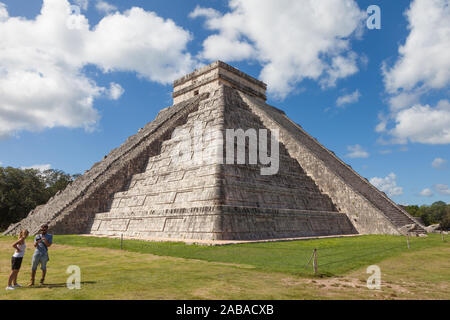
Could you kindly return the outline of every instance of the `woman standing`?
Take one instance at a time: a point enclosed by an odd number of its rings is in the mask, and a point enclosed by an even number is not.
[[[19,235],[19,239],[12,245],[16,250],[12,257],[11,264],[12,262],[12,270],[8,280],[8,285],[5,290],[13,290],[17,287],[21,287],[17,282],[17,278],[22,262],[25,253],[26,245],[25,240],[29,234],[28,230],[22,230]]]

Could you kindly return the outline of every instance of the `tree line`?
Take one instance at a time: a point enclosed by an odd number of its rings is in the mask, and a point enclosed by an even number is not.
[[[9,167],[0,167],[0,231],[5,230],[10,224],[15,223],[26,217],[30,211],[34,209],[36,206],[44,204],[59,191],[65,189],[67,185],[77,178],[80,174],[72,175],[68,174],[60,170],[51,169],[43,171],[32,169],[24,169]]]
[[[442,201],[437,201],[430,205],[420,205],[422,206],[414,205],[402,206],[407,212],[413,216],[421,219],[426,226],[434,224],[440,224],[442,229],[446,230],[450,229],[450,205]]]

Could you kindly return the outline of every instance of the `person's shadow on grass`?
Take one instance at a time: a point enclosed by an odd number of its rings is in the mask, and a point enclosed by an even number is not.
[[[67,283],[49,283],[51,284],[37,285],[29,287],[24,287],[22,288],[30,289],[49,288],[62,288],[67,287]],[[96,284],[96,282],[94,281],[83,281],[79,283],[82,285],[87,284]]]

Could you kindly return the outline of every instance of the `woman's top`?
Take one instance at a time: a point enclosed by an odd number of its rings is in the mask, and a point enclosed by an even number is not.
[[[20,252],[18,252],[17,249],[13,255],[13,257],[24,257],[26,246],[25,242],[22,244],[17,244],[17,246],[20,250]]]

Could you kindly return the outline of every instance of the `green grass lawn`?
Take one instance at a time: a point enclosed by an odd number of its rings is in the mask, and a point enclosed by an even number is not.
[[[450,241],[443,242],[438,234],[425,238],[411,238],[411,249],[407,249],[405,237],[392,236],[368,236],[284,242],[261,243],[218,246],[201,246],[178,243],[159,243],[130,240],[124,241],[124,250],[120,250],[120,239],[71,236],[54,236],[54,245],[50,249],[50,260],[48,267],[47,286],[17,289],[13,293],[4,290],[9,272],[13,238],[0,236],[0,282],[4,281],[4,287],[0,289],[0,299],[395,299],[404,298],[425,299],[429,298],[450,299]],[[368,290],[365,284],[367,279],[366,268],[372,264],[378,264],[382,271],[382,290]],[[70,290],[66,288],[66,270],[69,265],[79,265],[82,275],[82,290]],[[19,277],[19,283],[25,284],[29,279],[32,238],[27,240],[28,248]],[[304,268],[314,248],[318,249],[319,272],[323,276],[313,277],[310,267]]]
[[[124,247],[126,251],[199,260],[249,265],[265,271],[290,273],[304,276],[313,275],[312,265],[305,267],[311,256],[314,248],[318,249],[318,270],[320,274],[330,276],[341,275],[364,266],[367,266],[407,251],[411,252],[428,248],[439,247],[448,247],[450,242],[443,242],[440,235],[432,234],[428,237],[418,237],[410,238],[410,249],[408,249],[405,237],[397,236],[375,235],[341,238],[332,238],[296,241],[257,243],[218,246],[188,245],[183,243],[163,242],[154,242],[131,240],[124,240]],[[56,236],[54,240],[58,243],[72,246],[120,249],[120,239],[72,236]]]

